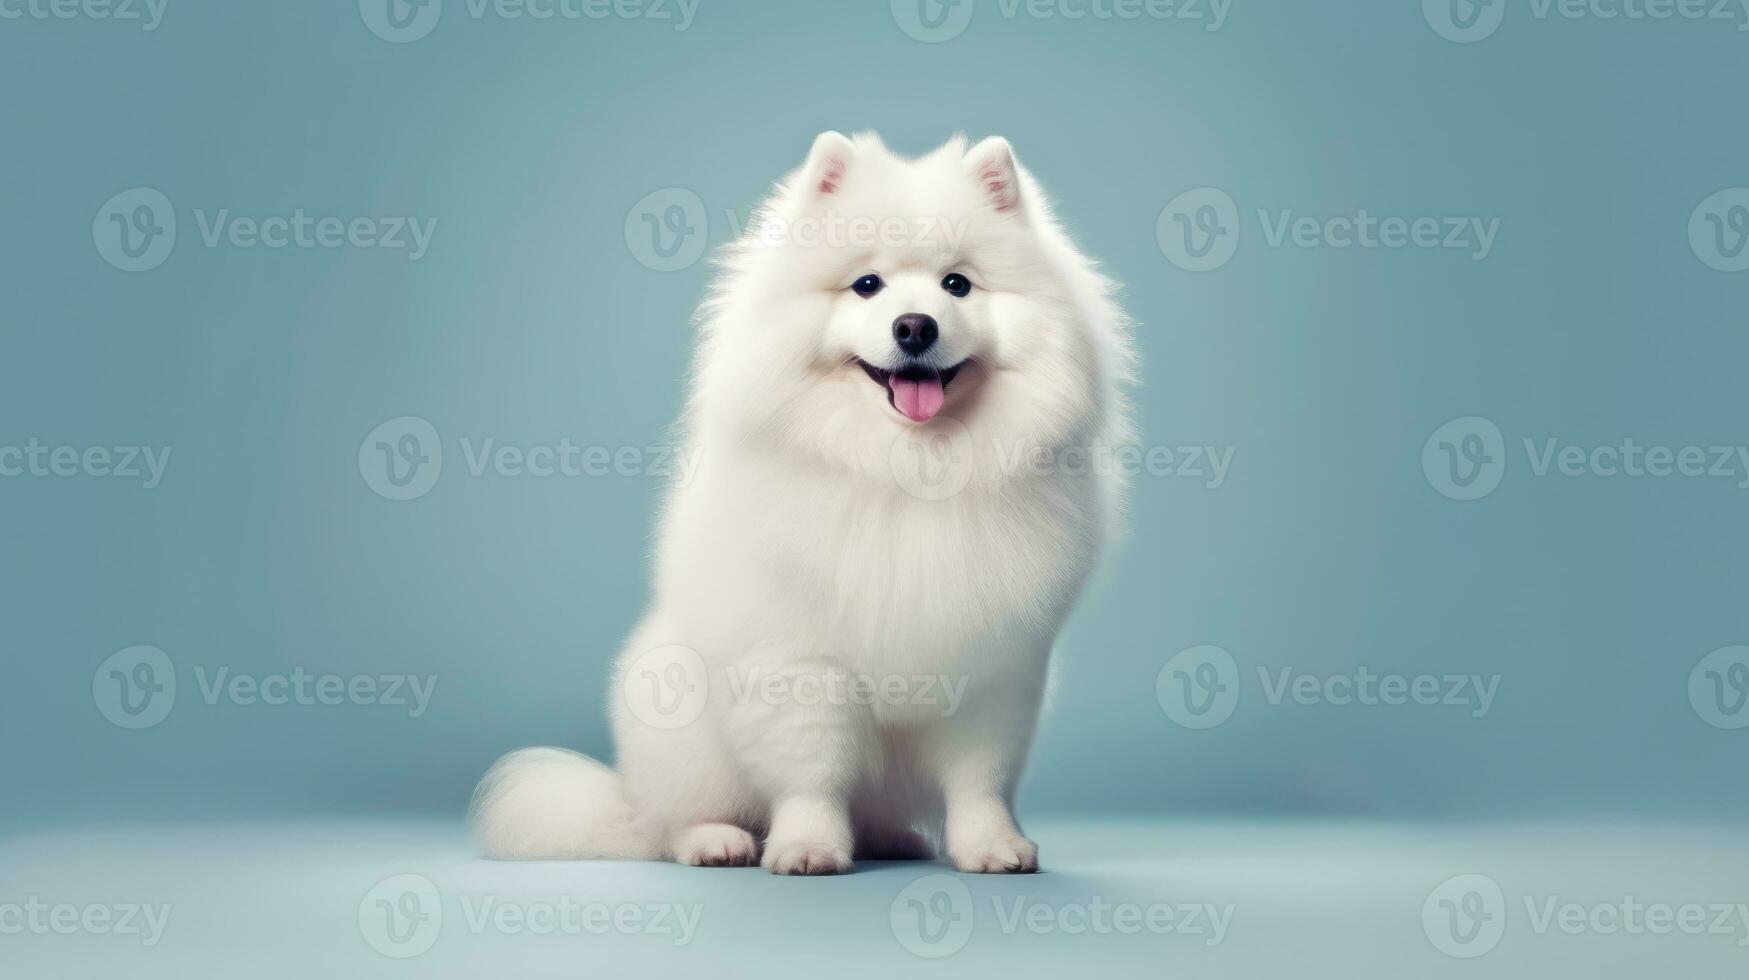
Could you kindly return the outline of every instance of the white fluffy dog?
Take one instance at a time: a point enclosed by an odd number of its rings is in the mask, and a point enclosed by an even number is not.
[[[1129,437],[1123,391],[1131,377],[1126,322],[1107,283],[1057,226],[1041,189],[999,137],[969,147],[958,137],[919,160],[897,157],[873,135],[824,133],[726,254],[718,285],[700,312],[701,339],[683,432],[696,475],[672,489],[660,524],[652,606],[619,657],[612,703],[620,772],[578,754],[549,747],[512,752],[491,767],[474,796],[473,825],[487,855],[503,859],[664,858],[697,866],[761,865],[780,875],[849,872],[854,858],[934,858],[940,848],[964,872],[1036,871],[1038,847],[1019,828],[1011,806],[1041,708],[1052,644],[1115,522],[1120,473],[1098,462]]]

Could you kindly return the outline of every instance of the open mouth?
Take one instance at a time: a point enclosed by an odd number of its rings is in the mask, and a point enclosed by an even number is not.
[[[872,380],[886,388],[889,404],[908,418],[917,422],[927,422],[940,412],[945,400],[945,389],[955,378],[965,362],[941,370],[922,366],[908,366],[893,370],[879,368],[859,358],[855,361]]]

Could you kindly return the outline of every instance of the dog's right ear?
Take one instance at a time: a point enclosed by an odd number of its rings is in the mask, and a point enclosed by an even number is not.
[[[841,190],[856,153],[854,145],[850,139],[835,131],[828,131],[819,135],[814,142],[802,171],[801,186],[823,196],[833,195]]]

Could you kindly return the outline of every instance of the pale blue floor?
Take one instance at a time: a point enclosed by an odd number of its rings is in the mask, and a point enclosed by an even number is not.
[[[655,863],[501,864],[474,859],[462,831],[452,822],[372,820],[157,825],[32,832],[0,842],[0,905],[169,905],[161,940],[30,928],[15,910],[0,917],[0,978],[53,978],[612,977],[890,977],[904,975],[1342,978],[1555,977],[1727,980],[1749,975],[1749,846],[1742,828],[1668,823],[1537,823],[1478,826],[1373,823],[1032,821],[1048,872],[1028,877],[962,877],[930,864],[874,864],[837,879],[778,879],[756,870],[695,870]],[[1491,951],[1467,961],[1443,954],[1428,936],[1451,922],[1433,889],[1457,874],[1485,874],[1500,885],[1501,905],[1465,886],[1450,898],[1504,927]],[[1722,925],[1711,909],[1697,935],[1609,932],[1613,914],[1592,909],[1634,903],[1730,907]],[[1218,937],[1205,910],[1190,925],[1198,935],[1148,930],[1146,919],[1187,906],[1212,907],[1228,921]],[[580,932],[532,933],[565,896],[601,919],[574,918]],[[1538,923],[1550,903],[1577,903],[1591,923],[1574,935]],[[405,917],[394,936],[379,897],[426,917],[423,934]],[[422,898],[380,881],[402,873],[423,876],[436,890]],[[1483,931],[1460,951],[1475,952],[1490,939]]]

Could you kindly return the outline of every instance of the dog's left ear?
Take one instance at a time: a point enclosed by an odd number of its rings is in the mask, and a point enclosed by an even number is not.
[[[801,185],[811,193],[826,196],[838,193],[842,187],[856,153],[855,146],[850,139],[835,131],[821,133],[815,140],[802,170]]]
[[[997,211],[1007,213],[1018,213],[1022,210],[1021,187],[1012,149],[1008,141],[1000,137],[990,137],[977,144],[967,154],[967,164],[973,176],[984,190]]]

